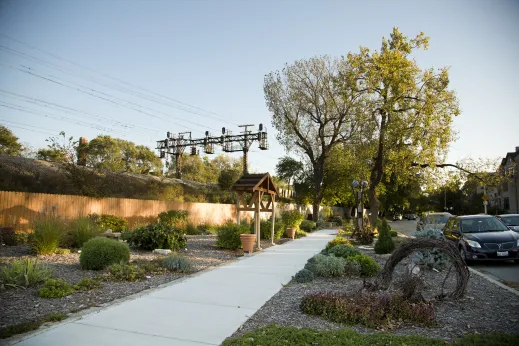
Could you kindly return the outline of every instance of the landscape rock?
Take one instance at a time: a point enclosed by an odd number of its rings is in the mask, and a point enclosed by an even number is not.
[[[168,249],[156,249],[152,251],[154,252],[153,253],[159,254],[162,255],[167,255],[171,254],[172,251]]]

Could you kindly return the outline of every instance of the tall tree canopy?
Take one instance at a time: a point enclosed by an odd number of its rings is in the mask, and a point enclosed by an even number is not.
[[[76,155],[78,143],[73,137],[74,136],[67,137],[64,131],[61,131],[58,136],[51,137],[45,140],[49,143],[46,148],[43,148],[38,150],[36,155],[37,159],[54,162],[63,163],[74,164],[76,160]]]
[[[18,137],[14,136],[14,135],[8,128],[4,126],[0,126],[0,154],[15,156],[20,156],[23,150],[23,146],[18,142]]]
[[[353,89],[362,92],[366,101],[371,131],[369,139],[374,143],[368,194],[372,224],[376,225],[380,202],[377,196],[377,189],[385,175],[390,176],[394,173],[397,182],[413,161],[434,164],[442,161],[445,157],[450,142],[454,140],[452,125],[453,116],[458,116],[460,112],[454,91],[449,89],[448,68],[436,70],[432,68],[421,70],[411,55],[417,49],[428,49],[428,38],[422,33],[411,39],[403,35],[398,29],[394,28],[389,40],[383,38],[381,50],[372,52],[363,46],[358,54],[348,53],[348,61],[352,68],[343,76],[342,81],[346,91]]]
[[[335,145],[352,141],[357,136],[361,123],[362,107],[359,97],[363,94],[355,89],[343,87],[339,90],[337,80],[344,70],[352,70],[345,59],[334,59],[327,57],[317,57],[306,60],[300,60],[291,65],[286,65],[282,71],[273,72],[265,76],[264,89],[267,106],[272,115],[272,124],[278,131],[277,139],[290,153],[291,149],[310,163],[313,183],[313,217],[317,220],[320,203],[323,197],[323,183],[325,163]],[[350,75],[355,71],[349,71]]]

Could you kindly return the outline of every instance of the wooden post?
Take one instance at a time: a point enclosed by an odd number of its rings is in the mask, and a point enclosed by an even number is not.
[[[237,197],[237,202],[236,209],[237,207],[236,214],[236,220],[237,224],[240,224],[241,221],[240,216],[240,211],[242,200],[243,194],[244,193],[240,192]]]
[[[275,229],[275,195],[273,194],[271,194],[272,204],[272,208],[271,233],[271,239],[272,245],[275,245],[274,239]]]
[[[261,250],[260,237],[260,213],[261,199],[261,195],[260,191],[256,191],[257,195],[255,210],[256,221],[255,223],[257,242],[257,246],[258,250]]]

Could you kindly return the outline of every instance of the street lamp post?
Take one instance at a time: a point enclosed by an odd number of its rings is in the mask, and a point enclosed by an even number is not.
[[[357,212],[357,226],[359,230],[362,230],[363,226],[363,213],[364,209],[363,202],[363,197],[364,189],[368,186],[368,182],[367,181],[363,181],[359,183],[359,181],[355,180],[352,182],[352,186],[355,192],[356,189],[356,195],[358,203]]]

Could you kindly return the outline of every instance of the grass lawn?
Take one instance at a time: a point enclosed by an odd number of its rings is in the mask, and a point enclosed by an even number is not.
[[[453,345],[480,346],[519,345],[519,335],[499,334],[496,333],[483,335],[471,335],[449,342],[439,339],[431,339],[418,336],[398,336],[386,333],[367,334],[360,334],[350,329],[346,328],[341,330],[327,331],[319,331],[311,329],[298,329],[294,327],[289,327],[267,326],[267,327],[247,333],[240,337],[236,338],[228,338],[222,345],[226,346],[257,345],[267,346],[270,345],[294,345],[330,346],[334,345],[341,346],[375,346],[380,345],[405,346],[418,345],[423,346],[444,345],[448,344]]]

